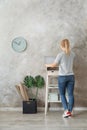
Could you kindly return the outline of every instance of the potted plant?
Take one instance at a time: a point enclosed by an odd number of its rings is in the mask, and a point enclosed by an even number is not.
[[[25,76],[23,83],[28,89],[29,87],[29,91],[30,95],[29,98],[30,96],[29,101],[23,101],[23,113],[37,113],[37,101],[38,93],[38,89],[43,87],[45,85],[45,81],[43,77],[41,75],[37,75],[37,77],[36,75],[34,79],[32,76]],[[36,88],[36,92],[34,96],[34,93],[33,95],[32,88]]]

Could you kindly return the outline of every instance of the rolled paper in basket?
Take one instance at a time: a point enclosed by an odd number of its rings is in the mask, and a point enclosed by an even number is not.
[[[21,83],[20,84],[20,85],[23,90],[23,94],[25,98],[25,101],[29,101],[28,91],[25,86]]]
[[[20,83],[18,86],[19,86],[21,94],[23,98],[23,101],[26,101],[26,97],[24,92],[23,85],[22,87]]]
[[[23,97],[20,90],[20,86],[17,85],[15,86],[18,92],[22,99],[23,99]]]

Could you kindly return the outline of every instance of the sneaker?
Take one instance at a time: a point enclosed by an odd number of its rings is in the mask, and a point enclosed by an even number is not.
[[[72,116],[71,112],[67,111],[65,113],[64,111],[63,117],[66,118],[71,117]]]

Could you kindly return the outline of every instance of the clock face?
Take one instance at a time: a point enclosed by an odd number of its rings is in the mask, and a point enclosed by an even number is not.
[[[13,39],[12,43],[12,47],[15,51],[20,52],[24,51],[26,49],[27,45],[27,44],[26,40],[22,37],[18,37],[14,39]]]

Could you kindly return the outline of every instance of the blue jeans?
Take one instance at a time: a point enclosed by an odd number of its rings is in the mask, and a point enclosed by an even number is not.
[[[58,79],[58,85],[61,99],[63,107],[64,107],[64,110],[68,110],[72,112],[72,111],[74,104],[74,93],[73,95],[75,80],[74,75],[71,75],[67,76],[59,76]],[[68,98],[68,102],[66,96],[66,92],[67,90]]]

